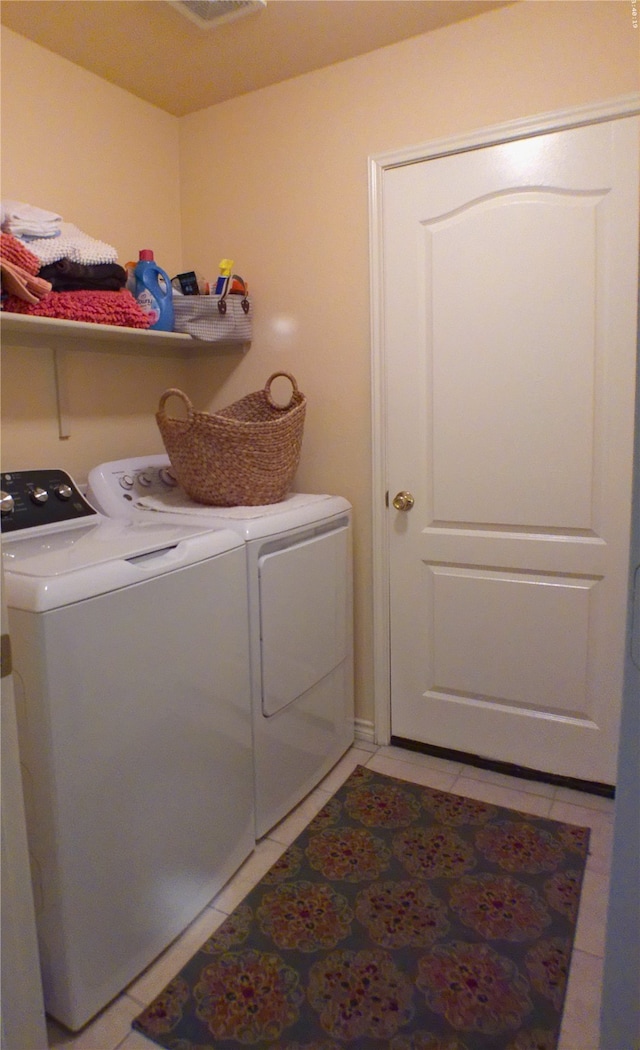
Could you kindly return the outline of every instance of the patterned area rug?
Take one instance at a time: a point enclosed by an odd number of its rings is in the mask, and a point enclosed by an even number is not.
[[[556,1050],[590,831],[395,779],[359,767],[224,923],[132,1025],[168,1050],[366,1050]]]

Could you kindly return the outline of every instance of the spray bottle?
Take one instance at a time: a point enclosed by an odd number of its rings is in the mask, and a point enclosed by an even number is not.
[[[223,295],[227,287],[233,266],[233,260],[226,259],[222,259],[220,263],[220,273],[218,277],[215,289],[215,295]]]

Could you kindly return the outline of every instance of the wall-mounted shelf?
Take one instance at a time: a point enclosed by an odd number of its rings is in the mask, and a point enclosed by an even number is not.
[[[248,349],[249,343],[214,342],[195,339],[185,334],[143,330],[128,327],[80,322],[12,313],[0,313],[0,333],[3,346],[30,349],[52,349],[54,361],[59,438],[64,440],[70,436],[70,415],[68,407],[66,369],[69,352],[78,351],[103,352],[141,356],[172,356],[191,357],[203,354],[242,353]]]
[[[0,318],[0,329],[3,345],[32,349],[49,348],[56,350],[78,350],[152,356],[192,356],[205,353],[212,354],[247,351],[248,343],[222,343],[198,340],[184,334],[153,331],[110,325],[88,323],[13,313],[1,313]]]

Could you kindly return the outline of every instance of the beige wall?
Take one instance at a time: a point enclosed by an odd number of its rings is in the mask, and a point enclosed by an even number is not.
[[[310,401],[298,488],[339,492],[351,499],[355,511],[357,715],[366,722],[373,719],[372,688],[369,263],[368,258],[368,158],[372,155],[522,117],[616,97],[639,90],[638,32],[632,28],[630,3],[523,2],[176,120],[10,34],[4,71],[4,108],[21,101],[9,129],[10,146],[15,146],[24,120],[42,169],[35,175],[28,147],[7,151],[7,127],[2,126],[6,171],[3,194],[58,208],[80,225],[100,219],[101,229],[90,229],[128,256],[139,247],[151,246],[168,269],[180,265],[214,276],[220,257],[230,256],[251,285],[256,311],[254,342],[247,356],[171,363],[82,356],[71,385],[76,417],[70,442],[56,442],[51,375],[45,351],[36,353],[38,369],[25,365],[24,351],[7,353],[4,376],[20,413],[6,406],[4,468],[34,465],[36,458],[73,469],[80,478],[99,459],[160,449],[151,416],[159,393],[169,383],[183,384],[200,408],[215,407],[262,385],[272,370],[293,370]],[[57,135],[46,132],[49,150],[40,149],[42,110],[61,109],[78,91],[93,129],[102,123],[106,106],[117,101],[120,117],[109,120],[109,141],[87,157],[85,123],[58,118]],[[147,156],[169,183],[160,213],[148,208],[140,219],[136,173]],[[84,170],[72,193],[58,186],[72,151],[84,155]],[[76,208],[74,195],[89,176],[95,180],[92,198]],[[30,108],[46,84],[47,103]],[[149,151],[138,142],[141,126],[150,140]],[[182,211],[179,226],[176,202],[178,177]],[[130,390],[125,402],[114,388]]]
[[[139,248],[152,248],[163,266],[175,273],[182,260],[179,197],[179,120],[2,27],[2,197],[26,201],[56,211],[89,234],[116,247],[121,264],[136,258]],[[71,435],[68,441],[59,441],[55,401],[55,385],[51,351],[2,349],[2,469],[22,469],[38,465],[63,467],[82,481],[93,464],[136,452],[160,451],[153,413],[160,391],[185,379],[181,362],[150,358],[138,359],[74,352],[68,367],[68,394],[71,417]]]
[[[256,300],[256,331],[252,351],[232,372],[211,366],[194,388],[217,405],[261,384],[270,371],[283,367],[293,370],[310,401],[298,484],[302,489],[335,491],[346,495],[355,507],[357,708],[360,718],[373,720],[372,695],[370,353],[368,270],[368,158],[373,155],[521,117],[638,91],[638,32],[632,29],[630,8],[624,3],[533,3],[515,5],[188,116],[181,121],[181,176],[185,257],[202,269],[229,253],[250,279]]]
[[[93,236],[115,246],[122,262],[135,258],[140,247],[153,247],[167,269],[180,266],[182,253],[179,207],[179,120],[2,27],[2,196],[34,203],[57,212]]]

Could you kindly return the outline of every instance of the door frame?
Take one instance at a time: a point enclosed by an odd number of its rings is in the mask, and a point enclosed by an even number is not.
[[[388,169],[529,137],[640,114],[640,94],[631,94],[596,104],[571,108],[491,126],[463,134],[404,149],[371,156],[369,160],[370,303],[371,343],[372,450],[372,506],[373,634],[374,742],[382,745],[390,743],[391,733],[390,571],[389,544],[389,519],[387,503],[386,378],[386,349],[384,340],[383,263],[383,176]]]

